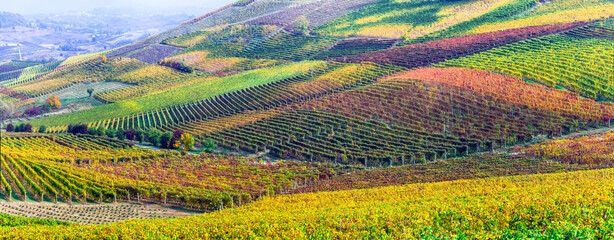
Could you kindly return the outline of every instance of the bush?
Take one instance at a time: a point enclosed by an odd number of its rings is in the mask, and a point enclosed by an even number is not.
[[[160,138],[160,147],[165,148],[170,148],[171,141],[173,137],[173,133],[171,132],[165,132]]]
[[[31,133],[33,132],[32,125],[28,123],[29,124],[25,124],[23,131],[25,132],[29,132]]]
[[[116,133],[116,137],[120,140],[122,140],[126,139],[126,136],[124,134],[124,130],[122,128],[118,128],[120,129],[117,129]]]
[[[144,141],[145,133],[143,130],[139,129],[138,128],[135,132],[135,137],[134,139],[140,143],[142,143]]]
[[[88,134],[90,135],[97,136],[98,134],[98,130],[95,128],[88,128]]]
[[[42,109],[38,107],[30,107],[24,111],[25,114],[30,117],[35,116],[42,114]]]
[[[135,135],[136,133],[134,129],[129,129],[124,131],[123,130],[123,135],[129,140],[131,141],[135,139]]]
[[[195,140],[194,139],[189,133],[186,133],[181,136],[181,141],[182,141],[184,146],[183,150],[188,151],[193,149],[194,148],[194,144]]]
[[[152,145],[156,146],[160,145],[161,137],[162,133],[159,131],[155,129],[152,129],[148,131],[146,135],[148,140]]]
[[[106,134],[106,128],[102,126],[99,126],[97,130],[98,132],[98,136],[105,136]]]
[[[20,124],[19,124],[15,127],[14,132],[23,132],[25,127],[26,126],[22,123]]]
[[[40,125],[38,132],[41,133],[46,133],[46,128],[47,130],[46,126],[42,125],[41,127]]]
[[[213,153],[216,147],[216,144],[213,139],[210,138],[208,139],[202,143],[203,147],[203,151],[209,153]]]
[[[183,133],[183,131],[181,130],[175,130],[173,133],[172,137],[169,144],[169,148],[178,149],[181,147],[181,140]]]
[[[70,126],[69,124],[69,128],[68,132],[74,134],[74,135],[79,134],[88,134],[88,128],[87,124],[78,124],[80,125]]]
[[[45,106],[49,109],[58,109],[61,107],[61,103],[58,96],[57,95],[53,95],[48,97],[45,103]]]
[[[106,132],[106,136],[110,138],[115,138],[116,136],[116,131],[113,129],[107,129]]]
[[[9,132],[13,132],[11,131],[15,130],[15,128],[13,124],[11,123],[9,123],[6,127],[6,131]]]

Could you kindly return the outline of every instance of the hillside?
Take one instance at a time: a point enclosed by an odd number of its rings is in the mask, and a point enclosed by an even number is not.
[[[298,239],[578,239],[608,239],[614,237],[613,173],[614,155],[614,14],[611,0],[497,0],[479,1],[415,0],[241,0],[185,22],[168,31],[119,48],[42,63],[10,61],[0,62],[0,93],[2,120],[0,164],[0,213],[24,217],[15,225],[0,225],[0,237],[30,239],[53,238],[208,239],[279,238]]]

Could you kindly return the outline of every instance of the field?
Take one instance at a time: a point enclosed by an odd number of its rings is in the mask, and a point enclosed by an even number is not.
[[[510,5],[513,1],[500,0],[478,1],[389,1],[387,0],[378,2],[327,23],[314,29],[316,33],[329,36],[357,36],[376,37],[400,39],[411,39],[423,36],[455,25],[475,18],[485,14],[498,8]]]
[[[540,38],[509,45],[463,58],[447,61],[438,65],[444,67],[452,66],[495,71],[539,82],[552,87],[561,86],[584,96],[596,99],[614,99],[614,76],[610,68],[614,65],[614,42],[612,41],[590,38],[578,38],[561,35]]]
[[[36,97],[69,87],[76,83],[85,82],[93,82],[104,81],[118,75],[144,66],[145,64],[137,60],[126,58],[111,58],[107,60],[105,57],[96,57],[87,61],[75,63],[77,65],[67,65],[53,70],[34,80],[10,87],[14,90],[23,94]]]
[[[3,153],[10,153],[0,157],[2,168],[0,179],[2,186],[2,196],[9,201],[13,201],[64,202],[69,204],[133,202],[157,203],[169,206],[210,210],[239,205],[259,199],[265,195],[269,196],[296,188],[301,184],[311,183],[360,168],[309,163],[279,162],[273,163],[237,157],[226,157],[206,154],[186,156],[180,156],[175,152],[156,151],[133,147],[133,145],[121,141],[87,135],[34,135],[27,134],[3,137],[2,142]]]
[[[524,28],[464,36],[444,39],[398,47],[390,49],[354,55],[340,57],[334,60],[344,62],[359,62],[368,61],[383,64],[393,64],[410,68],[415,67],[426,66],[443,61],[447,59],[453,59],[512,43],[529,39],[534,37],[556,33],[572,29],[583,25],[582,21],[574,23],[550,25]]]
[[[46,220],[50,223],[44,225],[69,225],[65,223],[92,224],[100,224],[116,222],[132,219],[146,219],[169,218],[184,217],[199,214],[195,212],[182,211],[155,205],[143,205],[123,203],[109,204],[76,204],[72,205],[61,203],[60,204],[46,203],[2,202],[0,205],[0,211],[15,216],[28,217],[28,219],[37,219]],[[62,221],[57,223],[54,221]]]
[[[243,73],[222,78],[215,78],[204,76],[199,78],[203,80],[199,83],[178,88],[152,95],[107,105],[94,109],[83,111],[77,114],[71,114],[33,121],[31,124],[53,126],[59,126],[84,122],[92,122],[95,120],[100,120],[100,116],[105,116],[105,118],[111,120],[118,117],[126,117],[136,114],[161,108],[190,103],[220,95],[225,93],[243,89],[258,85],[281,80],[287,78],[299,75],[311,69],[322,65],[324,63],[318,62],[306,62],[284,65],[276,67],[249,71]],[[184,96],[180,98],[176,96]]]
[[[555,141],[532,146],[521,150],[522,153],[532,156],[540,157],[559,162],[587,164],[612,165],[614,164],[614,132],[605,132],[607,133],[580,137]]]
[[[58,96],[63,105],[68,105],[75,102],[89,98],[89,93],[88,95],[87,89],[93,88],[95,94],[100,94],[105,92],[114,91],[127,88],[131,86],[131,85],[119,82],[98,82],[96,83],[84,83],[76,84],[72,86],[37,97],[36,99],[42,100],[46,100],[49,96],[56,95]]]
[[[108,51],[71,57],[61,62],[0,62],[0,100],[0,133],[0,239],[588,239],[614,239],[614,2],[606,0],[237,0],[154,36]],[[24,118],[22,112],[28,106],[43,107],[42,115]],[[63,107],[54,109],[44,100],[56,94]]]
[[[169,220],[130,221],[106,225],[74,226],[60,228],[52,227],[25,227],[17,229],[3,228],[1,234],[10,237],[43,238],[51,236],[58,237],[83,237],[124,236],[134,238],[170,237],[183,238],[240,238],[244,237],[305,238],[311,237],[326,238],[430,238],[453,237],[487,238],[491,236],[558,238],[564,236],[605,238],[612,237],[612,193],[614,173],[612,169],[565,173],[506,177],[408,185],[357,190],[290,195],[267,198],[238,209],[230,209],[200,216]]]
[[[352,173],[337,176],[291,191],[295,193],[299,193],[361,189],[389,186],[400,186],[408,184],[439,182],[451,181],[463,179],[478,179],[505,176],[570,172],[604,168],[609,167],[604,165],[575,164],[559,163],[531,157],[505,154],[486,153],[473,155],[469,157],[453,159],[425,164],[415,164],[407,161],[406,165]]]

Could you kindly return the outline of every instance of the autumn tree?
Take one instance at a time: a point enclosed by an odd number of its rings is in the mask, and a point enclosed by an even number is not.
[[[184,146],[183,150],[184,150],[188,151],[193,149],[194,147],[194,143],[195,141],[193,137],[188,133],[185,133],[181,135],[181,143],[182,141]]]
[[[57,95],[53,95],[48,97],[45,103],[45,107],[48,109],[58,109],[61,107],[61,103],[58,96]]]
[[[306,16],[300,16],[296,19],[295,24],[295,32],[300,33],[304,35],[309,35],[309,27],[310,23]]]

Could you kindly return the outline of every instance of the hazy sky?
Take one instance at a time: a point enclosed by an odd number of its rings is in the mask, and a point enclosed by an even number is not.
[[[71,11],[81,11],[104,7],[109,8],[136,8],[144,10],[157,10],[171,8],[183,8],[192,7],[198,11],[203,10],[212,10],[237,0],[0,0],[0,12],[5,11],[23,14],[43,14],[64,12]]]

